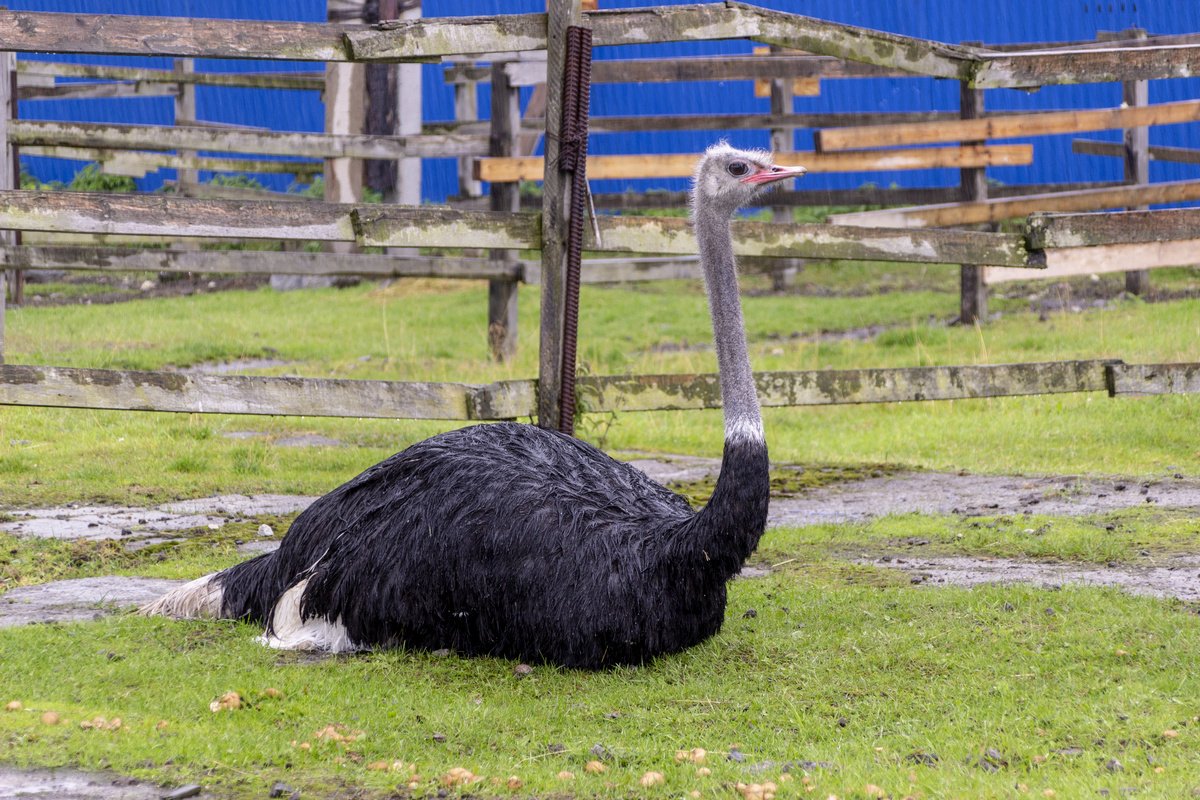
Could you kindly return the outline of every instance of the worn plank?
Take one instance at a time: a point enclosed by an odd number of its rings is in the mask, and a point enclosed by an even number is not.
[[[294,174],[311,175],[322,170],[320,162],[271,159],[244,159],[178,155],[149,151],[134,151],[58,146],[39,146],[31,145],[20,148],[23,155],[37,156],[99,162],[104,173],[137,177],[161,169],[183,169],[270,174]]]
[[[663,59],[598,60],[593,66],[592,79],[593,84],[748,80],[778,78],[822,78],[895,77],[909,74],[904,72],[832,57],[781,55],[769,59],[750,55],[724,55],[720,57],[690,57]],[[545,60],[523,60],[508,63],[505,68],[513,86],[528,86],[545,82]],[[443,77],[447,84],[489,81],[489,68],[473,64],[454,64],[447,67]]]
[[[1147,151],[1151,161],[1200,164],[1200,149],[1168,146],[1148,146]],[[1074,139],[1072,143],[1072,153],[1107,156],[1124,158],[1126,153],[1124,145],[1119,142],[1114,142],[1080,139]]]
[[[969,145],[964,146],[837,153],[793,152],[776,153],[776,162],[782,165],[803,165],[812,173],[912,170],[945,167],[1022,165],[1032,163],[1032,145]],[[653,155],[588,156],[587,172],[590,179],[626,178],[687,177],[695,170],[696,154]],[[539,157],[513,157],[509,158],[481,158],[476,160],[475,175],[478,179],[497,183],[540,179],[543,171],[543,159]]]
[[[359,207],[352,214],[355,229],[363,246],[519,249],[538,249],[540,241],[540,215],[409,207],[379,205]]]
[[[596,133],[663,130],[709,130],[768,129],[774,127],[805,128],[819,128],[833,126],[869,125],[957,119],[957,115],[949,112],[928,111],[924,112],[861,113],[792,113],[775,115],[767,114],[673,115],[644,116],[594,116],[589,119],[589,132]],[[536,126],[542,121],[536,118],[528,118],[523,121],[526,126]]]
[[[947,142],[997,139],[1178,123],[1200,120],[1200,100],[1193,100],[1136,107],[1003,115],[953,122],[918,123],[825,129],[813,133],[817,151],[833,151]]]
[[[1109,366],[1110,382],[1109,392],[1113,395],[1140,395],[1195,394],[1200,393],[1200,363],[1185,363],[1133,364],[1120,363]]]
[[[1022,236],[966,231],[871,229],[831,225],[790,225],[740,221],[734,223],[735,251],[739,256],[861,260],[933,263],[970,263],[1017,267],[1029,267]],[[584,246],[589,249],[654,254],[691,254],[697,252],[695,239],[688,220],[673,218],[600,217],[599,222],[603,247],[598,247],[590,238]]]
[[[1031,263],[1040,263],[1043,269],[987,269],[984,276],[988,284],[1027,279],[1049,279],[1179,266],[1191,266],[1200,264],[1200,238],[1158,242],[1142,242],[1066,248],[1053,248],[1031,254]]]
[[[934,227],[995,222],[1016,218],[1041,211],[1093,211],[1110,208],[1192,201],[1200,199],[1200,180],[1193,180],[1132,186],[1124,185],[1067,192],[1029,195],[994,199],[981,202],[952,203],[829,215],[828,221],[836,224],[902,228],[913,227]]]
[[[760,402],[766,407],[945,400],[1099,391],[1107,390],[1104,360],[972,366],[955,366],[779,372],[757,372],[755,376]],[[587,376],[579,378],[580,392],[589,398],[590,412],[720,408],[719,380],[716,374],[688,375]]]
[[[343,36],[348,27],[327,24],[200,18],[4,11],[0,15],[0,50],[145,56],[163,56],[314,61],[345,61],[347,57]]]
[[[1120,43],[1122,46],[1018,52],[999,54],[981,54],[979,64],[974,68],[971,80],[976,88],[1033,88],[1045,85],[1072,84],[1190,77],[1200,74],[1200,43],[1192,42],[1165,45]]]
[[[226,128],[72,123],[22,120],[13,124],[12,140],[17,145],[70,146],[97,148],[154,150],[177,149],[255,154],[284,154],[297,157],[322,158],[346,157],[391,160],[412,156],[429,157],[484,155],[487,151],[487,136],[479,134],[456,134],[401,136],[311,134],[305,133],[278,133]]]
[[[0,367],[0,405],[13,405],[197,413],[427,419],[469,419],[469,400],[477,388],[466,384],[215,375],[10,365]]]
[[[1171,240],[1200,239],[1200,207],[1151,211],[1132,211],[1116,213],[1058,214],[1035,214],[1030,216],[1026,226],[1026,238],[1030,249],[1079,247],[1126,243],[1167,241]]]
[[[237,73],[195,72],[181,75],[171,70],[38,61],[19,61],[16,68],[20,76],[55,77],[77,77],[151,84],[167,84],[170,88],[182,83],[229,87],[284,89],[321,91],[324,86],[323,73],[293,72],[267,73],[263,72]],[[60,84],[60,86],[77,86],[80,84]]]
[[[70,192],[0,191],[0,228],[70,233],[197,237],[223,237],[294,240],[353,241],[355,237],[350,215],[351,207],[321,203],[215,200],[176,197],[156,194],[128,195]]]
[[[522,279],[522,264],[469,258],[389,255],[231,250],[170,250],[143,248],[108,248],[61,245],[0,246],[0,267],[20,269],[56,269],[113,272],[137,271],[183,273],[287,274],[306,275],[358,275],[372,277],[429,277],[453,279]]]

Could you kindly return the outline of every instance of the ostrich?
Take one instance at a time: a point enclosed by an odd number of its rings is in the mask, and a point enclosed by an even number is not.
[[[712,317],[725,422],[724,452],[718,481],[708,506],[695,513],[684,498],[651,481],[644,473],[572,437],[526,424],[502,423],[473,426],[437,435],[384,460],[316,501],[295,519],[278,550],[183,585],[143,609],[146,614],[254,620],[265,624],[264,643],[272,647],[340,652],[394,646],[521,659],[592,669],[644,661],[693,646],[720,630],[726,603],[726,585],[756,547],[765,526],[768,507],[768,457],[743,325],[730,226],[731,216],[769,184],[802,175],[805,169],[775,166],[766,152],[736,150],[723,142],[707,149],[694,174],[691,209]]]

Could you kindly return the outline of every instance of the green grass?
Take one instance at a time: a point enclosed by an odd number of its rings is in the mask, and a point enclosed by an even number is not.
[[[391,652],[317,661],[274,653],[252,642],[258,630],[233,623],[182,623],[126,617],[100,623],[0,631],[0,687],[25,710],[0,714],[4,761],[20,765],[99,767],[158,781],[202,783],[224,795],[256,797],[281,779],[311,795],[352,791],[383,797],[408,781],[413,763],[420,796],[437,792],[440,777],[460,766],[484,778],[471,794],[512,795],[490,780],[520,776],[520,796],[676,797],[695,789],[707,796],[733,796],[732,783],[779,780],[785,762],[825,762],[808,770],[819,796],[862,797],[866,784],[880,785],[893,796],[1012,797],[1017,783],[1071,797],[1134,786],[1142,797],[1183,797],[1197,784],[1197,678],[1189,664],[1200,643],[1200,620],[1181,606],[1091,589],[1067,589],[1051,594],[1021,587],[937,591],[850,583],[835,569],[797,581],[785,575],[734,583],[727,625],[718,637],[691,651],[643,666],[593,674],[539,667],[522,680],[511,662]],[[677,749],[707,749],[709,777],[674,759]],[[607,773],[592,775],[582,769],[597,744],[610,754]],[[209,703],[235,690],[249,705],[213,714]],[[99,716],[123,720],[118,731],[82,729],[78,723]],[[314,737],[331,724],[344,733],[361,732],[352,743]],[[806,797],[796,766],[780,797]],[[977,764],[989,748],[1008,763],[992,773]],[[638,780],[650,769],[665,774],[665,785],[644,790]],[[400,774],[371,770],[369,764],[403,761]],[[43,711],[55,711],[66,721],[51,727],[39,721]],[[937,755],[934,767],[914,762],[918,753]],[[1120,773],[1105,768],[1113,757],[1125,766]],[[556,778],[562,769],[575,773],[573,782]],[[726,758],[735,749],[746,757],[742,763]]]
[[[403,281],[390,287],[298,292],[245,291],[102,306],[13,309],[8,316],[9,362],[150,370],[248,358],[272,358],[285,363],[258,373],[368,379],[489,381],[536,375],[538,292],[522,288],[519,357],[500,366],[487,359],[485,333],[486,288],[469,283]],[[0,411],[0,497],[19,506],[84,498],[142,502],[234,491],[323,493],[381,458],[454,423],[395,421],[199,416],[7,407]],[[1162,303],[1120,302],[1104,310],[1039,316],[1015,310],[985,327],[945,327],[958,305],[950,270],[937,266],[808,264],[801,278],[827,287],[833,296],[750,295],[744,299],[755,368],[775,370],[961,364],[1114,357],[1134,362],[1200,361],[1200,299]],[[1004,473],[1200,474],[1200,449],[1179,436],[1193,425],[1200,403],[1195,396],[1108,399],[1101,394],[988,400],[767,410],[766,419],[773,458],[784,462],[843,465],[876,462],[918,467]],[[583,287],[580,357],[593,374],[712,371],[715,367],[703,293],[695,282],[669,282],[627,287]],[[580,431],[609,449],[716,454],[721,428],[718,412],[626,413],[586,422]],[[272,441],[300,433],[321,433],[349,446],[331,448],[277,448]],[[1164,270],[1155,272],[1156,284],[1177,293],[1196,290],[1197,270]],[[865,340],[837,340],[819,333],[884,325],[883,333]],[[928,290],[851,294],[865,287],[897,282],[928,283]],[[227,433],[262,433],[261,439],[230,439]],[[1016,298],[1025,288],[1004,286]]]

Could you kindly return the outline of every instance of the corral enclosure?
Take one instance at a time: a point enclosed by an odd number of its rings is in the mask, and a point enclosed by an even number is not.
[[[541,14],[418,19],[415,4],[389,4],[384,16],[404,14],[402,21],[364,27],[358,4],[330,7],[331,25],[8,12],[1,47],[107,55],[151,52],[180,57],[171,71],[120,72],[22,64],[27,97],[169,94],[176,127],[60,124],[9,119],[7,145],[47,156],[95,155],[110,172],[131,155],[148,169],[187,164],[175,180],[176,199],[11,192],[7,197],[6,222],[30,243],[8,248],[9,265],[114,270],[158,265],[168,271],[487,276],[491,286],[487,337],[500,360],[514,352],[518,283],[536,280],[543,285],[539,379],[488,385],[312,382],[290,385],[274,379],[190,378],[72,371],[70,367],[6,367],[7,403],[245,413],[375,414],[421,418],[502,419],[534,414],[546,424],[570,427],[575,352],[568,218],[583,216],[584,205],[567,210],[564,173],[584,169],[559,158],[560,109],[573,103],[559,76],[566,44]],[[1196,150],[1150,145],[1146,126],[1188,123],[1200,118],[1200,101],[1150,103],[1149,81],[1190,82],[1200,45],[1191,35],[1149,36],[1146,31],[1100,32],[1098,40],[1059,43],[952,45],[734,3],[588,12],[564,6],[560,11],[594,32],[596,46],[752,38],[770,45],[750,57],[685,60],[599,61],[591,82],[674,84],[682,77],[754,77],[771,104],[767,114],[591,117],[589,128],[613,131],[698,131],[723,122],[742,128],[767,128],[782,162],[803,161],[813,174],[957,167],[960,183],[944,195],[961,202],[830,216],[835,225],[790,225],[788,204],[821,203],[822,190],[791,192],[773,201],[776,225],[738,222],[740,254],[788,270],[787,259],[812,258],[962,264],[962,320],[986,321],[986,286],[1014,268],[1063,275],[1126,269],[1131,291],[1141,291],[1145,268],[1192,263],[1197,238],[1195,210],[1033,217],[1023,233],[972,231],[961,227],[1049,212],[1186,202],[1200,198],[1200,181],[1152,182],[1149,161],[1194,162]],[[1074,391],[1190,391],[1198,378],[1192,366],[1095,363],[919,368],[910,371],[763,374],[759,382],[766,404],[853,403]],[[1077,139],[1074,150],[1123,159],[1126,187],[1100,182],[1024,189],[1028,194],[989,200],[988,167],[1037,163],[1031,145],[993,145],[988,139],[1115,129],[1125,129],[1123,146]],[[197,83],[232,80],[291,88],[324,85],[326,135],[277,135],[201,120]],[[658,262],[589,262],[591,280],[672,277],[687,271],[695,245],[684,220],[604,215],[596,220],[586,246],[591,252],[673,256]],[[326,157],[325,203],[274,203],[263,190],[217,189],[216,195],[256,200],[186,198],[214,194],[200,181],[199,168],[245,164],[196,155],[208,150]],[[796,101],[846,79],[914,80],[959,84],[959,112],[797,113]],[[367,91],[368,74],[344,62],[455,61],[442,77],[455,85],[455,121],[426,122],[415,89],[429,78],[406,68],[392,77],[400,106],[392,111],[393,134],[364,134],[382,93]],[[711,376],[588,377],[596,411],[707,407],[716,402]],[[986,110],[983,90],[1028,90],[1124,79],[1119,107],[1020,114]],[[62,245],[163,243],[181,235],[186,241],[254,239],[325,242],[338,256],[253,252],[96,250]],[[197,71],[195,55],[336,63],[325,75],[206,78]],[[417,208],[416,159],[456,155],[460,209]],[[691,155],[589,157],[592,178],[689,175]],[[394,196],[410,206],[362,206],[355,156],[401,162]],[[518,214],[517,180],[543,176],[542,217]],[[411,248],[460,249],[464,244],[494,250],[491,258],[413,257]],[[478,84],[506,87],[492,92],[490,122],[480,122]],[[513,263],[501,250],[539,250],[541,265]],[[490,184],[492,213],[475,211],[481,178]],[[859,192],[861,200],[909,197],[904,189]],[[797,129],[811,136],[817,151],[795,151]],[[71,82],[72,77],[116,79],[108,88]],[[390,256],[354,254],[346,248],[390,248]],[[535,89],[518,120],[520,86]],[[145,151],[174,144],[175,157]],[[677,205],[676,192],[648,204]],[[616,207],[647,203],[621,195]],[[279,168],[259,158],[259,172]],[[544,158],[535,142],[544,127]],[[348,404],[347,393],[370,399]]]

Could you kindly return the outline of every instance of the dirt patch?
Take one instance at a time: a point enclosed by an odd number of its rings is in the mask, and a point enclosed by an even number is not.
[[[294,362],[273,358],[242,358],[229,361],[203,363],[180,369],[179,371],[188,374],[233,374],[256,370],[261,370],[290,365]]]
[[[1102,566],[1052,562],[1037,562],[1000,558],[975,558],[962,556],[922,557],[880,555],[854,559],[856,563],[901,570],[911,575],[913,583],[924,586],[975,586],[983,584],[1028,584],[1044,588],[1056,588],[1071,584],[1115,587],[1135,595],[1178,599],[1191,602],[1200,601],[1200,555],[1181,555],[1160,559],[1153,565],[1123,565]]]
[[[57,623],[93,620],[152,601],[184,582],[175,580],[124,577],[102,577],[59,581],[33,586],[15,588],[0,596],[0,628],[40,623]]]

